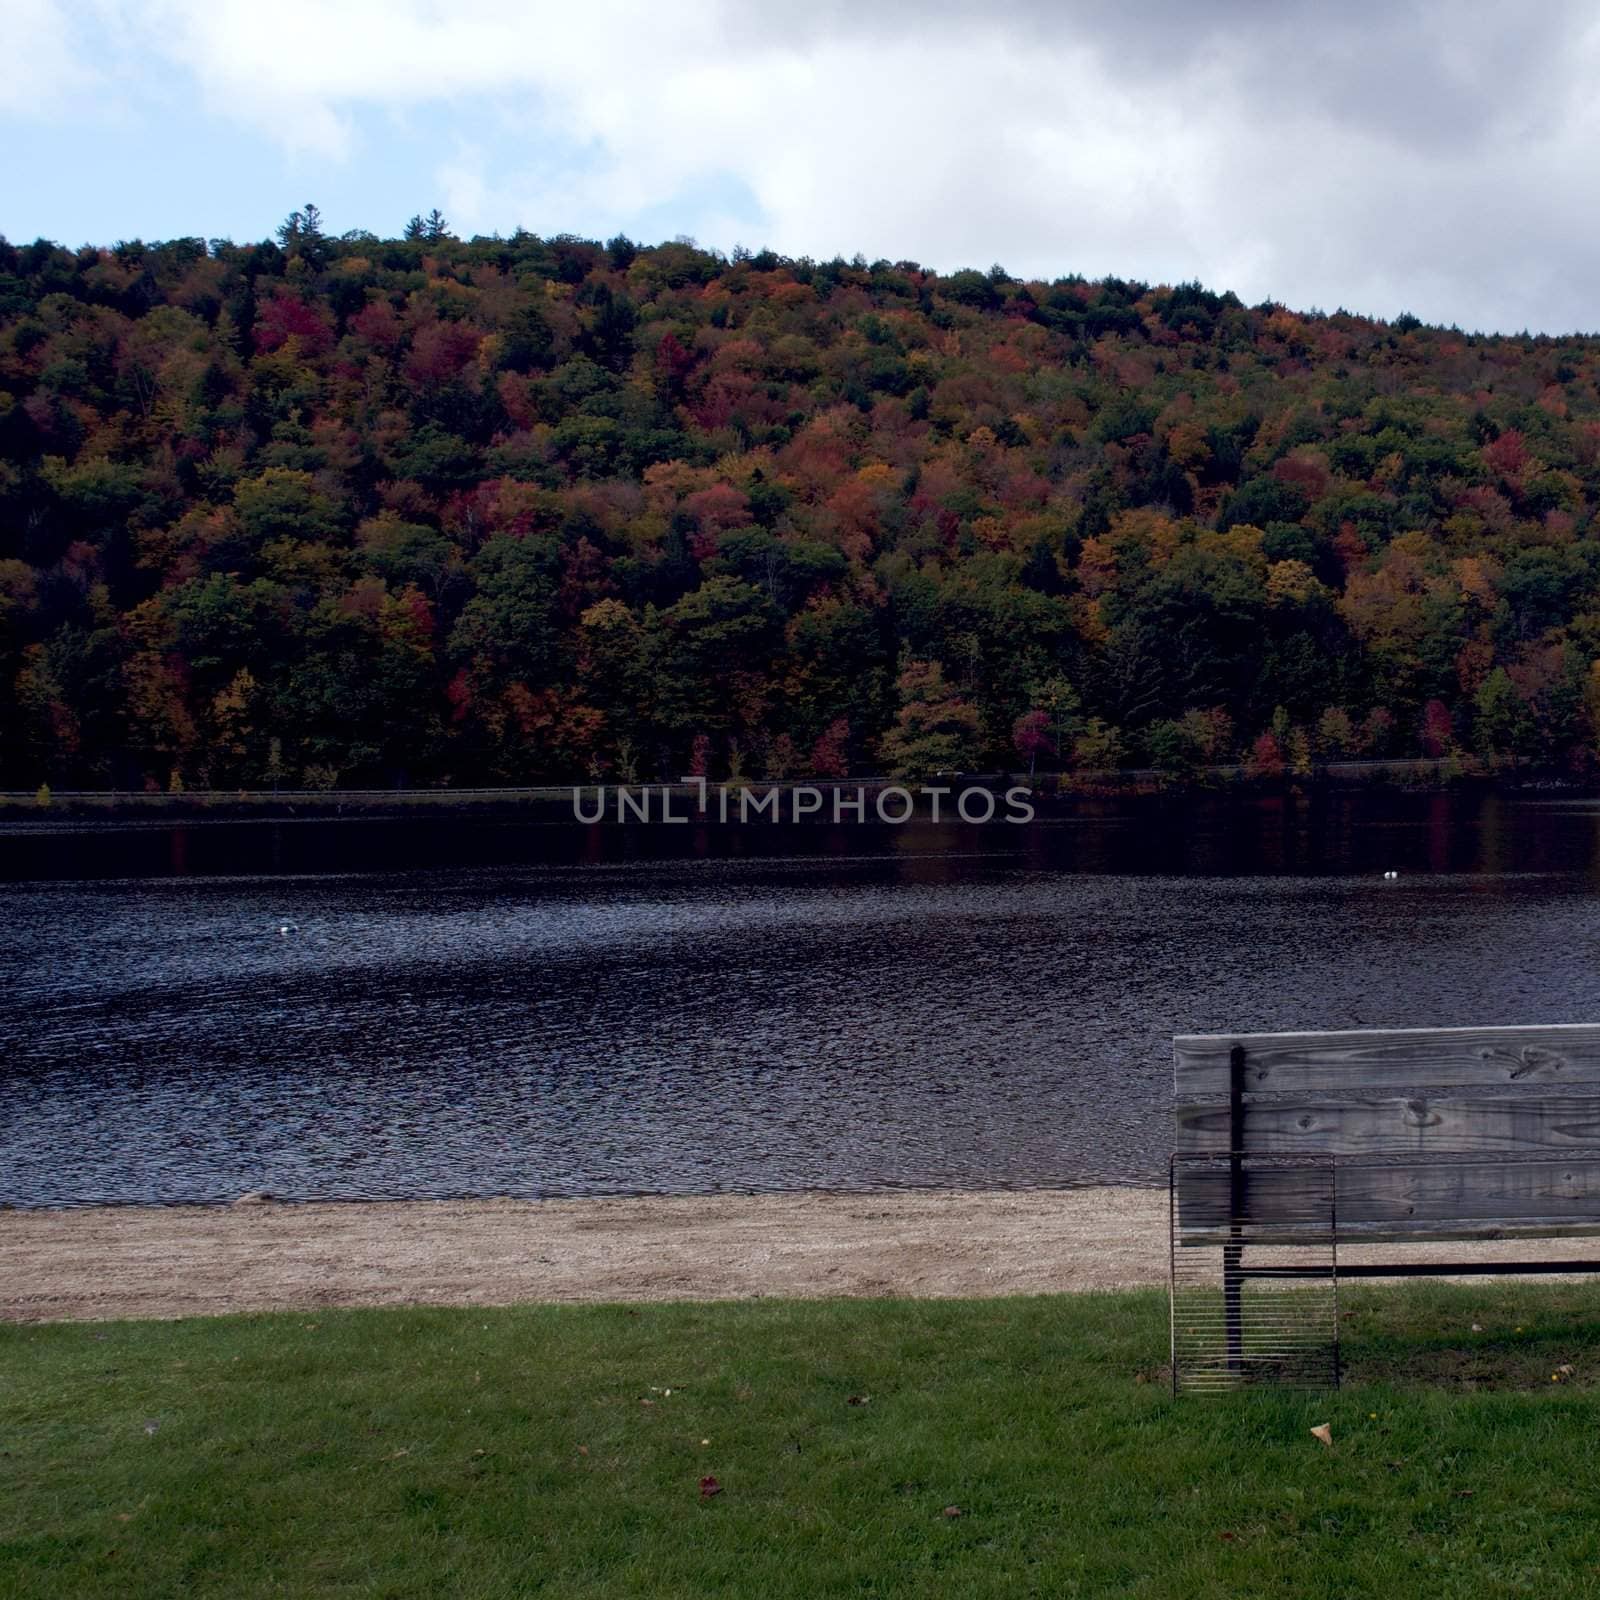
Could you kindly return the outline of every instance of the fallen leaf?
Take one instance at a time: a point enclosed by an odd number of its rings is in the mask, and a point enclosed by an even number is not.
[[[1468,1489],[1455,1491],[1455,1498],[1470,1498],[1474,1496],[1475,1491]]]
[[[964,1514],[961,1508],[955,1505],[947,1505],[943,1510],[942,1515],[952,1519],[961,1517]]]
[[[1483,1330],[1482,1325],[1477,1323],[1471,1323],[1471,1331],[1475,1332],[1482,1332]]]
[[[1332,1439],[1331,1426],[1326,1423],[1310,1428],[1311,1435],[1321,1441],[1325,1447],[1332,1447]]]
[[[1224,1531],[1219,1534],[1219,1538],[1224,1541],[1229,1542],[1237,1541],[1238,1536],[1235,1532],[1229,1531]]]
[[[700,1495],[703,1500],[716,1496],[723,1492],[720,1482],[713,1476],[707,1475],[700,1480]]]
[[[711,1442],[709,1438],[702,1438],[700,1442],[701,1446],[704,1447],[709,1446]]]
[[[161,1425],[158,1419],[150,1419],[144,1423],[144,1432],[148,1435],[155,1435]]]
[[[847,1400],[847,1404],[854,1406],[864,1406],[869,1404],[871,1399],[870,1395],[850,1395]]]
[[[579,1454],[586,1457],[589,1453],[588,1447],[580,1444],[577,1448]]]
[[[1564,1377],[1569,1377],[1574,1375],[1575,1368],[1570,1364],[1561,1364],[1558,1368],[1558,1372]]]

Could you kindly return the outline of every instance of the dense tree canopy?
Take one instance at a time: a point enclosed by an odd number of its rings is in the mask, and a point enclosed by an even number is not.
[[[1502,338],[1241,303],[1231,295],[1116,281],[1017,282],[999,268],[940,276],[907,262],[828,262],[560,237],[457,240],[436,211],[393,240],[329,235],[309,205],[264,244],[189,239],[102,249],[0,245],[0,785],[166,786],[643,779],[701,769],[715,776],[1151,763],[1173,769],[1240,757],[1267,773],[1328,756],[1451,752],[1585,765],[1600,735],[1600,340]]]

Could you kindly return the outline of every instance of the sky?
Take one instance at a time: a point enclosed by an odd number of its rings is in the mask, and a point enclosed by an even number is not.
[[[1000,264],[1017,277],[1116,276],[1233,290],[1246,301],[1392,317],[1403,311],[1472,331],[1599,330],[1600,10],[1562,0],[1522,8],[1467,0],[1040,0],[679,0],[548,5],[538,0],[0,0],[0,232],[15,242],[42,236],[70,245],[188,236],[259,240],[306,200],[320,206],[327,230],[397,234],[411,214],[439,207],[457,234],[529,231],[771,248],[792,255],[912,259],[944,271]]]

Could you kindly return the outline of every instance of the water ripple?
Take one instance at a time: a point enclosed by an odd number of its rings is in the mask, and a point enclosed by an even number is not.
[[[1390,887],[1358,874],[1189,876],[1063,870],[1014,852],[952,851],[910,864],[892,855],[634,863],[623,868],[527,864],[309,874],[12,881],[0,936],[0,1204],[222,1200],[257,1189],[292,1198],[423,1197],[1159,1181],[1169,1148],[1171,1034],[1218,1029],[1592,1020],[1600,1014],[1596,900],[1587,867],[1530,872],[1502,839],[1499,870],[1411,876]],[[1592,856],[1595,817],[1570,817],[1576,861]]]

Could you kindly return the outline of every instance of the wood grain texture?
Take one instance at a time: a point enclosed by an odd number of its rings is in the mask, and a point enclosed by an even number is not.
[[[1248,1153],[1419,1154],[1533,1153],[1600,1149],[1600,1095],[1551,1096],[1531,1093],[1499,1096],[1386,1097],[1352,1096],[1346,1099],[1246,1101],[1242,1114],[1242,1148]],[[1226,1152],[1230,1146],[1228,1106],[1185,1104],[1176,1109],[1176,1148],[1179,1153]]]
[[[1340,1236],[1390,1229],[1396,1237],[1425,1233],[1431,1236],[1474,1237],[1497,1232],[1566,1228],[1600,1231],[1600,1157],[1571,1160],[1495,1161],[1433,1161],[1380,1166],[1340,1165],[1330,1174],[1326,1167],[1246,1169],[1241,1178],[1242,1215],[1251,1226],[1270,1232],[1316,1219],[1336,1217]],[[1176,1175],[1179,1228],[1183,1236],[1227,1227],[1232,1190],[1226,1167],[1179,1165]]]
[[[1580,1084],[1600,1084],[1600,1024],[1552,1026],[1342,1031],[1338,1032],[1180,1036],[1174,1039],[1174,1090],[1181,1101],[1226,1100],[1229,1090],[1229,1053],[1236,1044],[1246,1049],[1244,1081],[1246,1093],[1281,1092],[1311,1095],[1377,1089]]]
[[[1418,1244],[1600,1238],[1600,1218],[1590,1221],[1555,1223],[1536,1221],[1432,1223],[1383,1222],[1340,1224],[1337,1235],[1340,1246],[1405,1243]],[[1254,1243],[1277,1246],[1327,1244],[1328,1232],[1303,1226],[1274,1229],[1268,1239],[1245,1238],[1245,1249]],[[1178,1247],[1226,1247],[1235,1241],[1230,1229],[1195,1227],[1176,1236]]]
[[[1247,1164],[1241,1191],[1234,1189],[1227,1166],[1178,1168],[1179,1242],[1227,1243],[1230,1207],[1235,1203],[1247,1229],[1274,1240],[1327,1238],[1325,1216],[1336,1218],[1338,1237],[1351,1241],[1458,1240],[1600,1234],[1600,1025],[1581,1025],[1190,1036],[1174,1038],[1177,1152],[1226,1154],[1230,1147],[1230,1054],[1245,1050],[1238,1136]],[[1332,1210],[1328,1208],[1329,1167],[1247,1169],[1250,1155],[1387,1159],[1338,1162]]]

